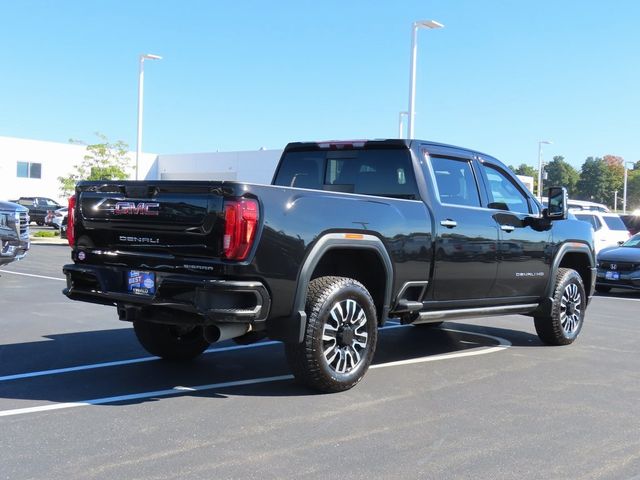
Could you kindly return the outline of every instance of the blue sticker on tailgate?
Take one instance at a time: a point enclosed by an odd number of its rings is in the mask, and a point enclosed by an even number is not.
[[[141,295],[153,295],[155,292],[155,274],[152,272],[132,270],[127,272],[127,289],[129,293]]]

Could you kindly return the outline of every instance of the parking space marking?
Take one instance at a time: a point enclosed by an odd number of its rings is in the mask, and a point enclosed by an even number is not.
[[[97,363],[63,368],[36,371],[10,375],[0,376],[0,382],[44,376],[54,375],[94,369],[113,367],[147,362],[152,361],[160,361],[161,358],[154,356],[148,356],[131,359]],[[212,348],[205,351],[204,354],[244,349],[262,347],[281,343],[276,341],[270,341],[246,345],[239,345],[217,348]]]
[[[640,301],[640,299],[630,298],[623,297],[603,296],[595,296],[592,298],[601,299],[607,299],[620,300],[633,301],[637,302]]]
[[[40,275],[17,272],[5,270],[0,270],[0,273],[6,273],[23,276],[32,277],[51,280],[61,281],[65,282],[66,280],[65,278],[53,277],[46,276]]]
[[[178,386],[168,389],[124,395],[87,400],[78,402],[56,403],[42,406],[0,411],[0,417],[9,416],[48,411],[73,408],[94,405],[123,402],[142,399],[178,395],[185,392],[196,392],[208,390],[273,382],[292,379],[294,375],[280,375],[282,376],[267,377],[252,379],[227,382],[189,387]]]
[[[152,398],[178,395],[188,392],[196,392],[233,387],[269,383],[293,379],[293,375],[283,375],[194,386],[177,386],[167,389],[139,393],[85,400],[74,402],[56,403],[40,406],[6,410],[0,411],[0,417],[11,416],[88,406],[115,403]],[[481,333],[446,328],[445,331],[479,336],[491,339],[499,343],[495,346],[454,353],[443,354],[372,365],[369,369],[377,369],[422,363],[489,354],[505,350],[511,346],[511,342],[503,338]],[[386,328],[406,327],[404,325],[394,325]],[[248,347],[246,346],[238,346],[237,348]]]
[[[119,366],[142,363],[152,361],[161,361],[161,358],[154,356],[148,356],[131,359],[82,365],[62,368],[52,369],[0,376],[0,382],[10,381],[36,377],[62,374],[80,371],[89,370]],[[256,348],[280,344],[282,342],[274,341],[267,341],[246,345],[235,345],[226,347],[212,348],[206,350],[203,354],[215,353]],[[402,327],[406,327],[409,325],[401,325],[397,323],[387,322],[391,324],[378,330],[388,330]]]

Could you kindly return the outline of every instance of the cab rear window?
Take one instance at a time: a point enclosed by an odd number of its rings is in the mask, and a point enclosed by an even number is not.
[[[408,150],[370,150],[328,151],[321,150],[317,151],[288,152],[283,157],[274,182],[275,185],[333,191],[405,199],[419,199],[418,191]]]

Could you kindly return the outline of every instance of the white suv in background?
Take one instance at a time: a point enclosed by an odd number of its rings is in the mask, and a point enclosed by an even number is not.
[[[605,247],[616,246],[630,238],[630,234],[618,214],[595,211],[572,210],[572,212],[578,220],[582,220],[591,224],[594,230],[594,240],[596,253]]]

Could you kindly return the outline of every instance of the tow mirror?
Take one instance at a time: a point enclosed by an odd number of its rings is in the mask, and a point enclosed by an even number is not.
[[[548,203],[548,207],[546,211],[546,217],[552,220],[563,220],[568,218],[568,207],[567,203],[568,197],[566,188],[562,187],[550,187],[547,191]]]

